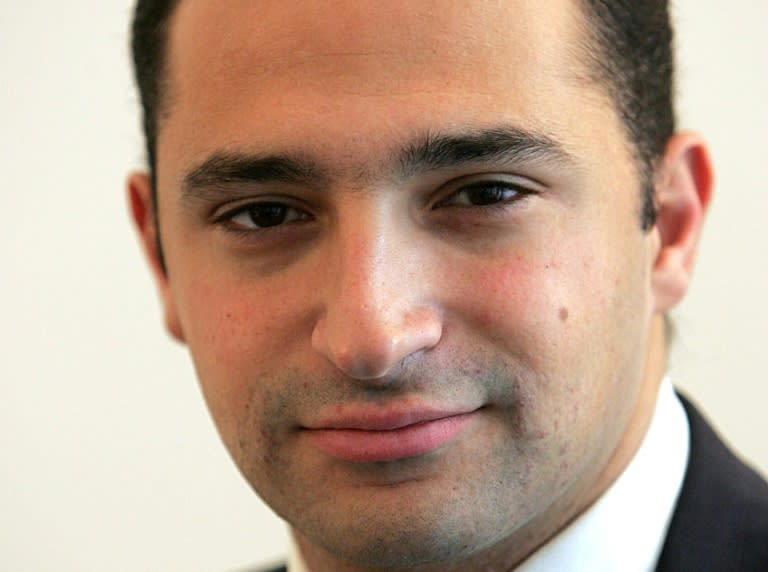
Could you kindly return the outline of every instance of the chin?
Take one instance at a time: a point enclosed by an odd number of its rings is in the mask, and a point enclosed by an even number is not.
[[[319,511],[310,519],[306,513],[296,520],[302,524],[299,534],[314,546],[321,546],[329,556],[364,567],[394,569],[433,565],[439,569],[441,562],[455,562],[470,558],[515,531],[514,511],[509,509],[510,503],[502,504],[488,497],[485,502],[460,491],[445,499],[429,498],[428,494],[421,497],[420,502],[407,494],[397,497],[397,491],[393,490],[393,500],[388,505],[368,506],[369,510],[356,510],[346,507],[336,507],[337,518],[329,518],[330,510]],[[506,510],[500,510],[500,506],[507,506]]]

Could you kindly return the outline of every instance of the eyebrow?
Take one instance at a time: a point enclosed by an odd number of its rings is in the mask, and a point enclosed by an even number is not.
[[[556,140],[544,134],[509,126],[495,126],[452,133],[427,132],[410,141],[393,154],[394,163],[400,177],[405,179],[429,172],[480,162],[499,161],[513,164],[526,162],[573,163],[573,158]],[[273,184],[278,183],[317,187],[324,187],[331,178],[327,170],[306,156],[291,154],[255,154],[244,152],[219,151],[208,157],[204,162],[190,170],[182,179],[182,197],[186,199],[216,199],[224,188],[251,183]]]
[[[574,163],[572,156],[554,139],[544,134],[509,126],[500,126],[452,134],[442,134],[428,133],[408,145],[399,156],[399,164],[401,175],[405,177],[414,176],[424,172],[443,169],[470,163],[489,161],[501,161],[511,163],[536,162],[553,163]]]
[[[190,198],[206,198],[211,194],[215,194],[223,187],[240,184],[260,183],[310,184],[317,185],[318,181],[326,178],[322,170],[315,163],[303,157],[286,155],[258,155],[236,152],[216,152],[199,165],[195,167],[184,176],[182,184],[183,195]]]

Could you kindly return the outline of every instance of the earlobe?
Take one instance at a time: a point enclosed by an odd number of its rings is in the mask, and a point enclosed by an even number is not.
[[[672,137],[669,141],[656,178],[657,221],[653,232],[657,233],[659,244],[652,271],[652,285],[656,313],[665,313],[678,303],[686,293],[693,269],[705,213],[711,197],[713,177],[711,161],[705,144],[699,136],[693,133],[680,133]]]
[[[129,175],[127,182],[127,191],[131,216],[138,232],[142,247],[158,286],[164,310],[164,319],[167,330],[177,340],[183,342],[184,338],[174,299],[171,292],[166,269],[159,251],[158,230],[155,208],[152,197],[152,184],[146,173],[137,172]]]

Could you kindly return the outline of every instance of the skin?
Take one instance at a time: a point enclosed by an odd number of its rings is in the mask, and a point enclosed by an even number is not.
[[[312,570],[500,570],[512,568],[592,503],[627,465],[648,427],[664,365],[663,316],[685,293],[712,181],[707,153],[698,136],[683,133],[671,139],[656,175],[660,222],[649,233],[640,230],[640,178],[623,128],[601,86],[590,84],[574,47],[581,39],[583,19],[570,0],[523,0],[516,2],[310,2],[182,1],[170,28],[168,102],[158,138],[158,210],[152,209],[148,176],[135,173],[127,183],[132,213],[160,288],[169,332],[189,346],[209,409],[236,464],[258,494],[289,523]],[[349,462],[325,454],[307,435],[326,419],[354,411],[401,411],[415,408],[473,412],[458,436],[431,453],[385,462]],[[557,156],[488,158],[430,168],[403,169],[402,152],[430,135],[467,137],[491,128],[536,134],[555,144]],[[288,156],[311,162],[314,170],[299,181],[223,181],[215,176],[191,178],[212,155]],[[244,207],[264,201],[287,206],[284,224],[257,229]],[[161,270],[154,242],[159,225],[167,267]],[[489,188],[499,199],[492,206],[471,204]]]

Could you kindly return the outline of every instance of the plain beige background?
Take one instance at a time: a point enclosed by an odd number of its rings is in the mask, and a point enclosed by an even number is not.
[[[279,556],[286,549],[284,527],[246,487],[218,441],[203,404],[185,351],[164,336],[152,284],[127,218],[123,190],[125,172],[142,164],[136,97],[129,73],[126,32],[131,10],[130,0],[24,1],[0,0],[0,214],[0,293],[0,569],[11,571],[200,571],[225,570]],[[768,3],[761,0],[681,0],[676,10],[679,32],[681,125],[699,129],[710,139],[718,172],[717,191],[705,236],[693,290],[675,316],[680,330],[672,370],[673,379],[700,402],[725,436],[766,473],[768,466],[768,374],[768,192],[765,181],[768,122]]]

